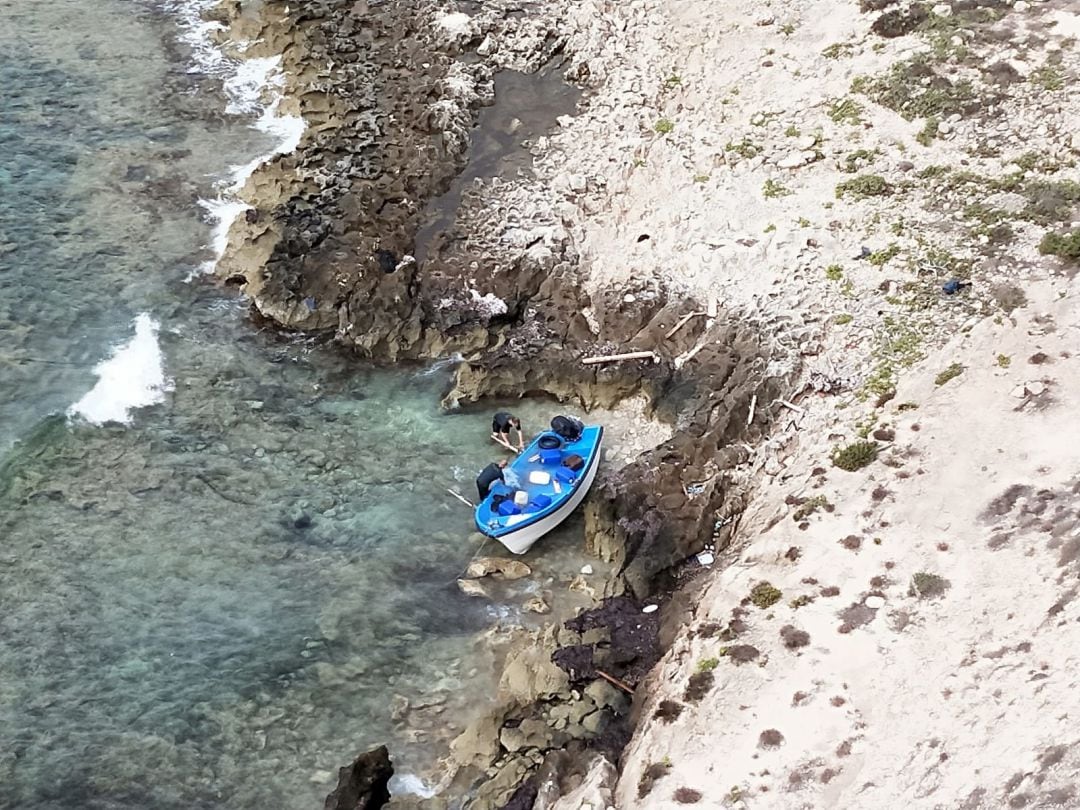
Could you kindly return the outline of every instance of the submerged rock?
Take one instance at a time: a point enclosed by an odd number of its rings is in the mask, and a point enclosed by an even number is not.
[[[391,800],[388,784],[394,772],[386,745],[359,755],[350,765],[340,768],[338,774],[338,784],[334,791],[328,795],[324,803],[324,810],[376,810],[385,806]]]
[[[516,580],[529,576],[532,572],[531,568],[522,562],[505,558],[491,557],[481,557],[472,561],[466,570],[466,577],[473,578],[479,578],[491,575],[497,575],[506,580]]]

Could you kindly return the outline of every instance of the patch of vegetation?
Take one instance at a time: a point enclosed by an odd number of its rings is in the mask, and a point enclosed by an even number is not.
[[[796,628],[792,625],[784,625],[779,632],[785,647],[792,650],[807,646],[810,641],[810,636],[808,632]]]
[[[916,142],[925,147],[929,147],[938,134],[938,130],[940,123],[938,116],[928,116],[925,121],[923,127],[916,136]]]
[[[837,59],[851,55],[853,51],[852,45],[848,43],[835,43],[823,49],[822,54],[825,58],[832,59]]]
[[[1080,229],[1075,229],[1063,233],[1047,232],[1039,243],[1039,252],[1044,255],[1053,255],[1073,262],[1080,261]]]
[[[755,585],[751,590],[749,597],[752,604],[761,609],[765,609],[777,603],[782,597],[782,592],[767,581],[762,581]]]
[[[931,179],[947,175],[952,171],[948,166],[934,164],[926,167],[918,172],[916,176],[921,179]]]
[[[782,25],[779,30],[785,36],[791,36],[795,31],[797,26],[793,23],[789,22]]]
[[[964,257],[954,254],[943,248],[932,246],[926,246],[921,262],[925,265],[931,267],[939,273],[959,279],[964,280],[970,279],[974,264],[974,259]]]
[[[657,782],[668,774],[672,767],[670,761],[664,761],[650,764],[641,775],[638,785],[638,798],[641,799],[645,797],[650,793]]]
[[[824,495],[816,495],[801,502],[793,515],[794,522],[800,522],[822,509],[828,512],[833,511],[834,507]]]
[[[719,664],[719,659],[715,657],[709,657],[711,658],[706,658],[699,661],[696,668],[698,672],[710,672],[716,669]]]
[[[837,314],[833,319],[833,323],[837,325],[847,325],[853,321],[853,316],[848,313]]]
[[[702,184],[708,182],[710,178],[710,174],[695,174],[693,179],[695,183]]]
[[[814,598],[807,594],[803,594],[790,601],[790,605],[793,609],[797,609],[807,605],[813,602]]]
[[[1007,313],[1011,315],[1014,310],[1026,306],[1027,302],[1026,294],[1020,287],[1010,284],[998,284],[991,288],[991,295],[999,307]]]
[[[833,465],[846,471],[855,471],[868,465],[876,459],[880,450],[879,445],[875,442],[863,440],[859,440],[843,447],[834,448],[831,458]]]
[[[843,267],[838,264],[831,264],[825,268],[825,275],[828,280],[833,281],[840,281],[843,277]]]
[[[863,107],[856,100],[849,98],[835,100],[831,103],[828,112],[829,118],[836,123],[855,126],[862,123]]]
[[[654,125],[654,129],[658,134],[665,135],[670,133],[675,129],[675,124],[671,120],[664,118],[660,118]]]
[[[1062,222],[1071,220],[1073,210],[1080,201],[1080,183],[1072,180],[1054,181],[1032,180],[1023,184],[1021,193],[1028,199],[1028,204],[1021,213],[1022,217],[1037,224],[1046,225],[1052,222]],[[1015,189],[994,189],[998,190],[1017,190]]]
[[[673,700],[662,700],[658,705],[653,717],[661,720],[666,723],[673,723],[681,714],[683,709],[683,705]]]
[[[900,253],[900,249],[898,245],[894,243],[890,243],[886,248],[873,252],[867,257],[867,261],[873,266],[880,267],[896,256]]]
[[[800,216],[796,221],[796,223],[799,227],[804,228],[810,227],[812,223],[806,218]]]
[[[665,79],[664,84],[669,88],[673,88],[678,87],[682,85],[682,77],[676,74],[673,74]]]
[[[776,231],[776,225],[770,222],[763,230],[764,233],[768,233]]]
[[[1030,81],[1046,91],[1052,92],[1062,90],[1065,85],[1065,80],[1064,75],[1059,67],[1049,61],[1031,73]]]
[[[1002,368],[1006,368],[1010,367],[1011,363],[1011,356],[1003,354],[998,354],[996,359],[996,363],[998,367]]]
[[[881,155],[881,151],[875,148],[874,150],[859,149],[847,154],[839,168],[846,173],[853,174],[871,164],[877,157]]]
[[[897,410],[900,412],[905,412],[915,410],[919,407],[917,403],[911,402],[904,402],[897,405]]]
[[[953,379],[961,375],[966,368],[961,364],[955,362],[939,373],[935,378],[935,385],[940,386],[944,385]]]
[[[928,599],[940,597],[951,587],[951,583],[946,579],[936,574],[925,572],[918,572],[913,575],[908,591],[908,595],[923,599]]]
[[[681,787],[676,790],[673,795],[674,801],[681,804],[694,804],[698,802],[702,799],[703,795],[700,791],[685,787]]]
[[[889,195],[892,191],[892,187],[881,175],[863,174],[842,182],[836,186],[835,194],[839,200],[849,195],[858,200],[864,199],[868,197]]]
[[[715,678],[713,671],[697,672],[689,678],[683,697],[684,701],[691,703],[698,703],[708,692],[712,688]]]
[[[770,178],[765,181],[763,188],[763,196],[768,199],[778,198],[790,195],[794,192]]]
[[[778,747],[783,744],[784,740],[783,734],[776,729],[767,729],[759,735],[758,747],[765,749]]]
[[[725,152],[733,152],[743,158],[750,159],[761,153],[761,147],[755,144],[748,138],[744,137],[740,142],[730,142],[725,145]]]
[[[786,137],[799,137],[801,134],[800,130],[793,124],[788,126],[784,133]]]
[[[908,120],[932,117],[942,118],[955,113],[963,113],[976,106],[982,106],[987,100],[978,98],[973,85],[969,80],[951,81],[937,72],[931,63],[929,54],[923,53],[893,65],[889,71],[878,77],[857,77],[852,85],[853,92],[865,94],[879,104],[895,111]]]
[[[859,396],[864,399],[872,395],[881,398],[894,393],[896,376],[901,369],[909,367],[922,358],[922,336],[917,328],[907,320],[898,320],[891,316],[887,316],[882,320],[878,346],[874,349],[874,356],[878,362],[874,370],[864,384]]]

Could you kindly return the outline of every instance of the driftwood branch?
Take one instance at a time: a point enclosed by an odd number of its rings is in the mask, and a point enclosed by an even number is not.
[[[665,339],[670,339],[675,334],[687,323],[693,318],[697,316],[703,316],[707,314],[705,311],[695,311],[685,314],[665,335]]]
[[[635,690],[623,681],[601,670],[597,669],[595,671],[597,675],[629,694],[633,695]]]
[[[781,405],[799,414],[805,414],[805,409],[792,403],[782,399],[778,399],[777,402]]]
[[[583,358],[581,362],[586,365],[591,365],[630,360],[649,359],[655,362],[659,361],[657,355],[652,351],[636,351],[619,354],[596,356]]]
[[[674,360],[674,366],[677,370],[680,368],[696,356],[709,342],[702,339],[697,345]]]
[[[752,397],[751,404],[750,402],[749,412],[747,420],[747,426],[750,426],[752,424],[755,414],[757,402],[757,394],[755,393]]]

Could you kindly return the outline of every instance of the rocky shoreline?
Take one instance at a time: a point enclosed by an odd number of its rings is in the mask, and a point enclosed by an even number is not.
[[[217,273],[251,297],[253,315],[290,329],[327,333],[362,358],[379,363],[463,356],[444,402],[453,408],[494,396],[546,395],[593,408],[644,395],[654,416],[675,426],[673,437],[600,480],[586,510],[587,547],[618,572],[597,595],[606,599],[593,613],[518,640],[509,651],[500,686],[500,705],[454,741],[441,795],[417,806],[481,808],[551,806],[560,779],[582,770],[582,758],[560,753],[575,739],[585,740],[611,763],[629,738],[629,700],[621,690],[595,674],[597,666],[618,681],[639,682],[660,656],[658,619],[640,615],[642,601],[677,584],[672,570],[706,547],[726,547],[748,498],[749,445],[767,434],[777,414],[772,402],[789,388],[799,367],[798,353],[763,337],[762,324],[718,307],[654,272],[624,283],[593,285],[576,244],[577,219],[590,207],[589,178],[559,176],[544,135],[531,142],[532,172],[513,178],[486,178],[465,190],[452,224],[421,246],[415,242],[441,196],[468,161],[469,133],[480,107],[493,103],[493,75],[503,69],[535,71],[557,56],[588,99],[602,79],[588,60],[588,42],[566,51],[584,12],[560,4],[525,10],[513,2],[437,9],[408,0],[379,4],[324,0],[287,3],[269,0],[255,13],[240,3],[220,6],[231,38],[258,43],[245,55],[281,54],[285,85],[281,111],[303,117],[308,127],[298,149],[258,168],[241,193],[250,208],[233,224]],[[654,360],[583,367],[581,357],[631,349],[654,352]]]

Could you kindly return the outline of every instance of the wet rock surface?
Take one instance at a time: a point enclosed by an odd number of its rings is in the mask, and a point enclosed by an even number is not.
[[[418,238],[435,202],[464,166],[477,109],[492,102],[494,72],[507,67],[536,70],[564,46],[556,9],[521,16],[515,6],[497,3],[466,12],[443,11],[409,0],[378,5],[332,0],[271,4],[258,36],[284,50],[290,97],[309,126],[299,149],[256,172],[245,193],[255,213],[238,221],[218,272],[245,287],[258,316],[292,329],[325,331],[362,357],[383,361],[463,356],[443,403],[454,409],[489,398],[542,394],[590,408],[613,406],[629,397],[644,396],[653,415],[675,426],[674,436],[619,469],[605,468],[585,509],[588,551],[615,565],[617,575],[597,590],[582,577],[569,587],[615,598],[572,624],[522,637],[505,659],[498,706],[460,735],[451,747],[455,775],[446,795],[477,789],[469,808],[529,807],[544,794],[535,774],[541,765],[557,772],[555,753],[583,739],[615,760],[627,736],[628,696],[594,673],[604,665],[635,684],[658,658],[656,618],[642,617],[636,601],[668,583],[664,572],[707,545],[725,546],[747,498],[744,483],[729,472],[748,457],[738,442],[764,434],[775,412],[767,406],[792,380],[798,364],[761,338],[759,328],[654,280],[617,288],[588,286],[564,196],[585,193],[589,178],[569,177],[557,187],[493,179],[462,189],[460,205],[446,227]],[[585,366],[581,358],[630,350],[653,352],[655,359]],[[486,585],[466,579],[457,584],[468,595],[487,597]],[[498,571],[482,566],[468,576],[481,577]],[[709,318],[685,318],[708,310]]]
[[[390,798],[388,784],[393,772],[388,750],[384,745],[371,751],[359,755],[350,765],[343,767],[339,770],[337,787],[327,798],[324,804],[324,810],[378,810],[386,805]]]

